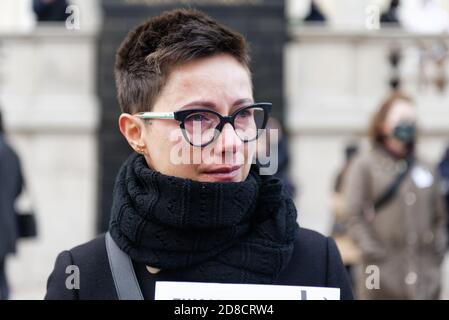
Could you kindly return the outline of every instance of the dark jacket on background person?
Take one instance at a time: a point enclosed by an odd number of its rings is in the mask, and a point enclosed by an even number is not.
[[[441,267],[445,252],[446,236],[446,217],[438,173],[419,159],[415,159],[414,163],[391,200],[376,212],[372,210],[373,204],[388,188],[405,167],[405,161],[394,157],[381,146],[377,146],[362,153],[354,159],[350,167],[345,184],[346,211],[348,222],[349,233],[361,250],[362,262],[355,274],[356,290],[359,299],[438,299],[441,285]],[[379,267],[380,283],[379,288],[366,288],[367,275],[366,270],[371,265]]]
[[[16,198],[20,195],[22,188],[23,181],[19,158],[14,151],[10,148],[1,135],[0,136],[0,258],[4,257],[9,253],[15,252],[16,243],[18,235],[17,220],[15,207],[14,207]]]
[[[443,192],[445,199],[447,215],[448,219],[447,220],[447,230],[449,234],[449,147],[446,151],[444,156],[442,160],[439,165],[439,171],[441,175],[442,179],[442,186]],[[448,238],[448,248],[449,246],[449,236]]]
[[[155,281],[168,281],[293,285],[335,287],[341,289],[341,297],[346,300],[353,297],[341,258],[333,240],[298,226],[296,209],[280,179],[270,176],[260,175],[257,166],[252,167],[246,179],[241,182],[202,182],[165,175],[149,168],[143,155],[132,154],[122,166],[116,179],[109,232],[114,242],[133,262],[136,275],[145,299],[153,299]],[[57,259],[54,270],[48,281],[46,299],[117,299],[108,260],[104,235],[90,242],[60,254]],[[71,265],[77,265],[81,276],[79,290],[67,290],[66,285],[66,268]],[[149,270],[159,270],[154,275]]]

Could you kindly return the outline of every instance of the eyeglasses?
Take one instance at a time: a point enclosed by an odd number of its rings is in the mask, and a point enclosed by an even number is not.
[[[272,106],[272,103],[256,103],[239,109],[229,116],[224,116],[212,110],[206,109],[194,109],[182,110],[174,112],[142,112],[134,115],[142,119],[174,119],[180,122],[180,127],[184,137],[192,146],[205,147],[214,141],[220,134],[225,124],[230,123],[237,135],[244,143],[255,140],[259,137],[260,133],[266,126]]]

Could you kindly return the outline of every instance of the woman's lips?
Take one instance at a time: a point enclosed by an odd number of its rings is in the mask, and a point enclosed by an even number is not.
[[[203,170],[203,174],[209,177],[214,181],[234,181],[237,176],[238,176],[239,172],[239,169],[243,166],[239,165],[235,165],[237,166],[226,166],[216,167]]]

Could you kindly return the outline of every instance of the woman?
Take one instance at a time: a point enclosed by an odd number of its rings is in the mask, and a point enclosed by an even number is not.
[[[137,279],[138,290],[125,297],[153,299],[155,295],[155,283],[160,280],[206,282],[276,284],[337,287],[341,289],[341,298],[349,300],[352,296],[339,254],[333,241],[314,232],[299,228],[296,222],[296,210],[291,199],[287,197],[278,179],[260,175],[257,167],[251,165],[255,152],[257,135],[265,127],[271,107],[269,103],[254,104],[247,46],[243,37],[219,24],[200,12],[191,10],[175,10],[146,21],[128,35],[118,50],[115,69],[118,98],[122,111],[119,121],[120,131],[135,151],[123,165],[117,176],[109,232],[95,240],[60,254],[48,282],[47,299],[122,299],[121,284],[128,293],[132,278]],[[130,259],[132,266],[129,281],[117,282],[113,264],[108,262],[119,248],[118,256]],[[80,282],[73,281],[66,287],[66,267],[72,265],[80,276]]]
[[[444,254],[445,242],[445,216],[438,174],[415,155],[416,135],[416,111],[410,98],[396,92],[388,98],[374,116],[370,131],[370,136],[373,147],[355,158],[351,165],[345,182],[346,212],[348,216],[349,232],[362,251],[362,262],[355,278],[358,297],[365,299],[438,299],[440,290],[440,268]]]
[[[354,143],[349,143],[345,149],[345,162],[342,167],[335,180],[334,188],[331,199],[331,208],[334,215],[334,223],[331,235],[335,241],[342,257],[342,260],[351,279],[352,279],[352,267],[360,261],[360,251],[352,239],[347,233],[345,219],[346,221],[345,208],[345,196],[343,190],[344,182],[351,163],[358,151],[358,144]]]

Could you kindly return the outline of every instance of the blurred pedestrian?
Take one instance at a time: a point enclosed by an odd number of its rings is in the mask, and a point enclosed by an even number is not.
[[[438,173],[416,156],[415,149],[417,133],[417,117],[414,105],[410,98],[396,91],[383,104],[374,116],[370,130],[370,136],[373,145],[371,149],[358,155],[351,164],[345,183],[345,203],[348,216],[349,233],[361,250],[362,262],[355,274],[357,295],[362,299],[439,299],[441,282],[440,269],[444,256],[446,240],[446,217]]]
[[[17,155],[7,143],[5,139],[1,114],[0,112],[0,299],[4,300],[8,299],[9,293],[8,283],[6,273],[6,259],[8,254],[15,252],[16,242],[18,237],[17,216],[15,205],[16,199],[21,193],[23,182],[21,168],[19,159]]]
[[[258,158],[257,163],[260,167],[267,168],[271,167],[276,168],[276,172],[272,174],[282,181],[288,194],[293,198],[296,194],[296,186],[292,180],[289,169],[290,169],[290,157],[288,136],[280,121],[273,117],[270,117],[266,126],[266,134],[261,135],[258,139],[257,155],[261,155],[262,161]],[[276,131],[276,135],[272,134]]]
[[[448,216],[447,223],[448,221],[447,227],[448,233],[449,231],[449,145],[439,165],[439,171],[441,175],[442,179],[442,187],[446,205],[447,213],[447,218]],[[449,246],[449,240],[448,242],[448,248]]]
[[[351,280],[353,278],[352,273],[352,266],[360,262],[360,250],[356,245],[353,240],[348,234],[346,224],[347,217],[345,213],[345,199],[343,190],[343,186],[351,163],[357,153],[359,148],[356,143],[349,143],[345,149],[345,161],[335,180],[334,189],[332,195],[331,209],[334,216],[334,223],[332,232],[332,236],[336,242],[338,248],[341,254],[343,262]]]

